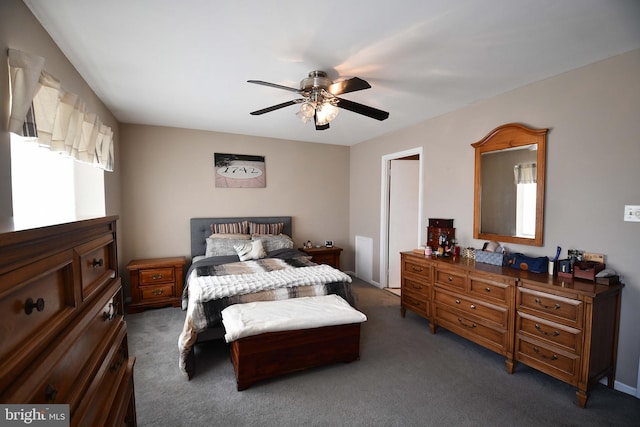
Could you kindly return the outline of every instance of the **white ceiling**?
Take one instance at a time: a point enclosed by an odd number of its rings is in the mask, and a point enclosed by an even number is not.
[[[188,128],[333,144],[350,145],[426,120],[480,100],[640,47],[640,1],[636,0],[332,0],[315,1],[301,0],[24,0],[27,5],[75,67],[120,122]],[[300,97],[295,93],[245,82],[251,78],[297,88],[311,70],[324,70],[333,80],[357,76],[371,83],[371,89],[345,94],[341,97],[388,111],[390,119],[380,122],[343,109],[327,131],[316,131],[312,123],[303,124],[296,116],[296,105],[258,116],[251,116],[249,112]]]

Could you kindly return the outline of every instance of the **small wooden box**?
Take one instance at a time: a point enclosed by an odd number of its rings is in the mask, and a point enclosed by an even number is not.
[[[573,270],[574,277],[577,278],[593,281],[595,281],[595,277],[597,273],[601,271],[605,268],[605,264],[597,262],[591,261],[578,261],[574,263]]]

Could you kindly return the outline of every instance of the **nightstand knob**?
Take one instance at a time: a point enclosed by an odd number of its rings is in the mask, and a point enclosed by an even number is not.
[[[156,274],[152,275],[152,279],[155,280],[159,280],[163,278],[163,274],[159,273],[160,274]]]
[[[163,293],[163,289],[157,289],[151,292],[155,295],[162,295]]]
[[[94,268],[102,267],[104,265],[104,261],[102,258],[100,259],[99,260],[94,258],[92,262],[93,269]]]

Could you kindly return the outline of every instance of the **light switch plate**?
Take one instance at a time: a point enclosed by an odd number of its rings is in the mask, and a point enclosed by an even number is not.
[[[624,221],[635,222],[640,222],[640,206],[638,205],[625,205],[624,217]]]

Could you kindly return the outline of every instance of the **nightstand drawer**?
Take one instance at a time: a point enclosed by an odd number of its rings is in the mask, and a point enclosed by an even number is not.
[[[151,286],[143,286],[139,287],[140,292],[142,300],[150,300],[171,297],[175,297],[173,282],[168,284]]]
[[[148,269],[140,271],[140,284],[143,285],[153,284],[167,282],[173,282],[175,279],[174,272],[174,268],[159,268],[157,269]]]

